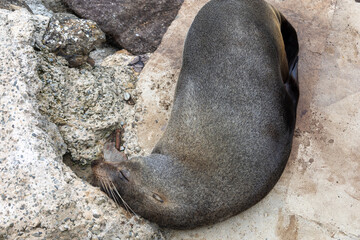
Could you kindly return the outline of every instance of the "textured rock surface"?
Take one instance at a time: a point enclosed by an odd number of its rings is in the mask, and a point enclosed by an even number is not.
[[[106,43],[99,47],[98,47],[94,50],[90,52],[90,58],[94,60],[95,64],[95,66],[100,66],[103,60],[107,57],[115,53],[118,49]]]
[[[299,76],[301,95],[298,109],[297,132],[293,144],[292,154],[282,177],[272,192],[262,201],[247,211],[219,224],[188,231],[169,231],[168,239],[193,239],[197,240],[234,239],[277,239],[282,240],[297,239],[308,240],[329,239],[356,240],[360,239],[360,219],[358,215],[360,208],[359,150],[360,118],[358,103],[360,99],[359,79],[360,71],[359,59],[360,45],[360,5],[354,1],[339,1],[333,0],[319,1],[271,0],[270,2],[280,9],[297,29],[300,42],[300,53]],[[197,11],[207,0],[185,0],[179,14],[167,31],[160,46],[154,53],[140,75],[138,86],[142,94],[138,104],[142,104],[145,112],[138,130],[139,146],[149,154],[165,128],[172,104],[173,92],[181,64],[183,42],[191,22]]]
[[[37,66],[39,59],[33,48],[33,34],[36,29],[35,23],[48,20],[31,15],[25,10],[20,10],[13,12],[0,9],[0,110],[1,114],[0,123],[0,134],[1,138],[0,151],[0,239],[154,239],[161,238],[156,229],[143,220],[127,217],[123,209],[119,208],[106,196],[102,192],[77,178],[71,170],[62,163],[61,159],[66,147],[56,126],[39,113],[36,95],[47,83],[39,80]]]
[[[44,54],[38,69],[39,76],[44,85],[37,96],[40,106],[40,111],[51,117],[51,121],[57,124],[62,135],[72,155],[73,159],[81,161],[84,164],[96,159],[100,156],[104,142],[114,129],[121,128],[123,124],[126,129],[131,128],[131,124],[127,125],[128,122],[133,122],[136,109],[135,106],[127,104],[123,94],[127,93],[136,99],[137,94],[134,90],[137,78],[130,66],[127,66],[133,57],[122,54],[117,54],[108,58],[103,61],[102,65],[94,68],[85,68],[79,69],[67,67],[65,62],[55,56]],[[126,130],[126,153],[131,153],[136,147],[136,140],[129,136],[132,130]]]
[[[28,6],[24,0],[0,0],[0,8],[6,9],[9,10],[15,10],[21,8],[25,8],[30,12],[32,13],[32,11],[29,6]]]
[[[102,30],[111,37],[116,44],[124,48],[130,52],[137,55],[154,51],[160,43],[163,35],[168,27],[175,17],[183,1],[184,0],[144,0],[140,1],[124,0],[113,0],[109,1],[93,0],[64,0],[74,12],[83,18],[90,19],[98,23]]]
[[[79,19],[74,15],[66,13],[55,13],[50,19],[48,26],[43,37],[42,43],[48,48],[50,52],[53,52],[60,56],[63,56],[69,63],[70,67],[76,67],[81,65],[88,61],[88,56],[91,50],[98,46],[106,40],[105,35],[100,29],[94,21]]]
[[[64,2],[63,0],[42,0],[43,5],[48,9],[55,13],[70,13],[72,12]]]
[[[30,8],[34,14],[39,15],[41,15],[51,17],[53,13],[50,9],[46,8],[43,3],[42,0],[24,0]]]

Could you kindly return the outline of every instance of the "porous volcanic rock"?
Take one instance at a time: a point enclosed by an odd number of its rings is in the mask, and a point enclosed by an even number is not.
[[[90,20],[79,19],[74,15],[66,13],[55,13],[51,18],[48,26],[43,37],[42,43],[52,52],[54,52],[58,55],[63,56],[69,63],[70,67],[77,67],[90,60],[88,56],[91,50],[105,41],[105,35],[96,24],[96,23]]]
[[[47,22],[49,18],[38,15],[32,15],[27,11],[22,9],[12,12],[0,8],[0,142],[0,239],[12,239],[16,240],[27,239],[162,239],[156,227],[143,220],[125,213],[123,209],[116,206],[104,193],[78,178],[62,161],[62,155],[66,152],[66,147],[57,126],[49,121],[48,117],[41,114],[36,96],[46,84],[38,77],[39,57],[34,48],[34,33],[39,22]]]
[[[102,148],[107,138],[116,128],[131,127],[136,110],[136,106],[128,104],[124,98],[124,94],[130,94],[135,100],[138,93],[134,90],[137,79],[135,73],[128,64],[133,57],[123,54],[116,54],[105,59],[102,66],[86,67],[80,69],[68,67],[64,59],[53,54],[40,53],[40,63],[38,69],[38,75],[40,79],[44,84],[37,95],[40,111],[49,117],[51,121],[58,125],[62,135],[74,160],[79,161],[83,164],[87,164],[101,156]],[[132,146],[136,141],[127,141],[128,145],[124,146],[127,153],[133,152],[137,145]],[[118,55],[116,64],[110,65],[108,58],[113,58]],[[131,131],[126,131],[127,135]]]

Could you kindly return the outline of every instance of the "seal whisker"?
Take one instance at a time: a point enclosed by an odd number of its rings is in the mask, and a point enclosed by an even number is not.
[[[117,190],[112,182],[111,183],[114,187],[114,189],[117,194],[122,201],[125,207],[130,209],[133,214],[137,217],[139,216],[133,211],[133,210],[125,201],[121,196],[119,192]]]
[[[106,186],[107,184],[106,188],[108,189],[109,195],[111,195],[114,200],[116,203],[116,204],[120,206],[121,204],[119,200],[114,193],[113,189],[115,189],[117,193],[116,187],[114,185],[111,181],[106,181]],[[124,201],[120,196],[120,200],[125,204],[123,204],[127,212],[130,212],[127,206],[124,202]],[[110,184],[111,182],[112,186]],[[117,194],[118,196],[118,193]]]
[[[121,205],[118,198],[115,196],[118,196],[122,202],[127,212],[131,212],[130,211],[135,215],[138,216],[130,207],[124,200],[120,195],[112,181],[106,180],[102,179],[104,178],[98,177],[99,180],[103,188],[108,195],[112,197],[112,198],[118,206]],[[115,193],[114,191],[115,189]]]
[[[108,185],[106,185],[104,180],[99,178],[101,184],[104,190],[107,194],[109,194],[109,190],[107,186]]]
[[[130,212],[128,206],[125,202],[119,195],[117,192],[116,188],[115,187],[115,185],[114,188],[110,188],[113,189],[115,189],[116,193],[117,193],[116,196],[113,190],[111,192],[113,198],[116,199],[117,204],[120,205],[121,205],[120,202],[116,197],[117,196],[119,196],[119,197],[123,204],[127,212]],[[113,183],[111,182],[112,185],[114,185]]]
[[[111,195],[117,205],[120,205],[120,203],[119,203],[117,198],[114,195],[112,190],[111,189],[109,184],[107,180],[103,180],[103,178],[97,178],[99,179],[101,184],[103,188],[107,194],[108,195],[110,196]]]
[[[98,178],[98,179],[100,183],[102,188],[104,189],[105,193],[108,193],[108,191],[104,184],[104,181],[102,179]]]
[[[111,183],[112,183],[111,181],[107,181],[106,183],[107,185],[108,190],[109,188],[109,192],[117,205],[120,205],[120,203],[118,199],[117,199],[115,194],[114,193],[113,189],[110,184]],[[125,207],[127,211],[129,210]]]

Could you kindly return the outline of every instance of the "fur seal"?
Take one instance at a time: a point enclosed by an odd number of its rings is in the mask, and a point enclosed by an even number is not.
[[[212,0],[203,7],[195,18],[188,33],[184,48],[182,69],[177,83],[173,107],[168,125],[162,137],[149,156],[137,157],[127,160],[96,161],[93,166],[94,174],[111,197],[122,201],[136,213],[164,227],[180,229],[187,229],[222,221],[247,209],[261,200],[273,187],[281,176],[290,154],[295,123],[297,105],[299,94],[297,76],[298,43],[296,31],[281,13],[263,0]]]

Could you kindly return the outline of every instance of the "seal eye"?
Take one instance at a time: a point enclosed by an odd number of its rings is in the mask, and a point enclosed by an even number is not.
[[[153,194],[153,198],[158,201],[162,203],[165,201],[158,195],[154,193]]]
[[[125,180],[125,181],[129,182],[130,172],[125,169],[121,169],[123,170],[119,170],[119,176],[121,180]]]

